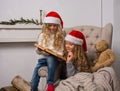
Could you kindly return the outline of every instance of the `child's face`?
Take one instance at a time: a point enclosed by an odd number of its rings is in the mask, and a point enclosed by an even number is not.
[[[67,52],[72,52],[72,51],[75,46],[74,44],[68,41],[67,42],[66,40],[65,45]]]
[[[49,29],[51,33],[55,33],[56,32],[58,28],[58,24],[49,23],[48,26]]]

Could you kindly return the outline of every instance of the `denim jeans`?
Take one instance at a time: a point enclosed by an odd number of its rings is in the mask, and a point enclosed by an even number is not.
[[[38,71],[41,67],[46,66],[48,67],[48,75],[47,84],[53,84],[54,82],[54,76],[55,70],[57,66],[58,62],[57,58],[54,56],[50,55],[45,58],[40,59],[39,58],[38,63],[35,68],[33,74],[31,82],[31,91],[38,91],[38,87],[40,79],[40,76],[38,75]]]

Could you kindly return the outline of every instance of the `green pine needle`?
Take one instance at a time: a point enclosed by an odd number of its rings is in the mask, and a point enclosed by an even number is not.
[[[11,19],[8,21],[1,21],[0,24],[5,25],[14,25],[18,23],[21,24],[32,24],[39,25],[40,24],[36,18],[36,20],[32,19],[24,19],[22,16],[19,20],[15,19],[13,19],[15,20]]]

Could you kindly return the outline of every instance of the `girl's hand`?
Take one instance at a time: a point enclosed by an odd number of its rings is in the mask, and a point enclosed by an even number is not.
[[[44,51],[42,49],[38,48],[39,51]]]
[[[67,62],[70,62],[71,61],[73,57],[73,53],[71,52],[69,52],[67,56]]]

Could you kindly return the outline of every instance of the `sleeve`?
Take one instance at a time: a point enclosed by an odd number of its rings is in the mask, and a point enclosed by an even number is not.
[[[37,41],[39,45],[42,45],[43,33],[40,33],[38,37],[38,40]]]
[[[38,37],[38,40],[37,41],[39,45],[42,45],[43,33],[40,33]],[[36,53],[40,55],[43,55],[48,56],[49,54],[43,51],[39,51],[37,47],[36,49]]]
[[[37,47],[36,49],[36,53],[40,55],[43,55],[48,56],[49,54],[48,53],[43,51],[39,51]]]
[[[67,77],[69,77],[75,75],[77,72],[74,67],[73,63],[71,62],[66,62],[66,65],[67,69],[66,67],[67,71]]]

